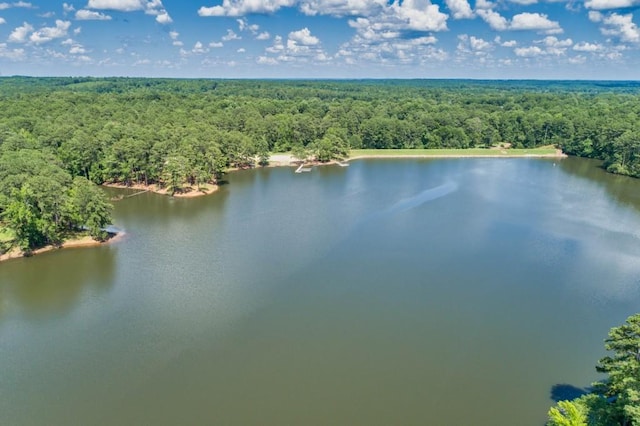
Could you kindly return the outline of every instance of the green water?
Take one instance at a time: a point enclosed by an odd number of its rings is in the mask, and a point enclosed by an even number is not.
[[[104,247],[64,250],[0,264],[0,425],[174,425],[178,424],[263,425],[541,425],[552,402],[551,393],[557,384],[584,387],[600,377],[594,370],[607,330],[640,308],[640,181],[604,174],[593,162],[574,159],[559,161],[516,159],[386,160],[354,161],[349,168],[323,167],[300,175],[287,168],[235,172],[227,177],[230,183],[214,196],[185,200],[145,193],[116,203],[115,224],[127,231],[124,240]]]

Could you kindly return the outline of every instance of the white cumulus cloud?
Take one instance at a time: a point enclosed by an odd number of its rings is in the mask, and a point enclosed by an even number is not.
[[[548,47],[559,48],[569,47],[573,45],[573,41],[569,38],[564,40],[561,40],[556,37],[552,36],[548,36],[543,39],[539,41],[541,43]]]
[[[35,8],[32,4],[32,3],[22,1],[18,1],[18,2],[9,3],[5,2],[1,2],[0,5],[0,10],[3,10],[11,8],[26,8],[31,9]]]
[[[301,30],[290,32],[288,38],[296,43],[303,45],[309,46],[313,46],[319,44],[320,40],[316,37],[311,35],[311,31],[306,27]]]
[[[22,26],[16,28],[11,32],[9,36],[8,41],[15,43],[22,43],[26,42],[29,34],[34,30],[33,26],[26,22],[24,22]]]
[[[622,41],[636,43],[640,42],[640,31],[637,25],[633,21],[633,16],[631,13],[623,15],[612,13],[607,16],[600,16],[601,21],[595,21],[598,22],[602,22],[603,25],[600,29],[603,35],[618,37]]]
[[[589,11],[588,15],[589,19],[593,22],[601,22],[603,19],[603,15],[601,12],[593,11]]]
[[[475,12],[492,28],[497,31],[514,30],[518,31],[523,30],[530,30],[548,34],[558,34],[563,32],[559,22],[550,20],[547,15],[538,13],[531,13],[527,12],[518,14],[512,17],[510,21],[499,13],[489,8],[490,9],[480,9]]]
[[[567,48],[572,46],[573,42],[570,38],[563,40],[561,40],[553,36],[548,36],[543,39],[536,42],[545,46],[545,53],[550,55],[554,55],[558,56],[563,55],[566,53]]]
[[[536,46],[530,46],[532,47],[527,47],[515,48],[514,51],[515,54],[520,57],[532,57],[544,55],[545,53],[540,47]]]
[[[568,59],[569,63],[576,65],[580,65],[586,63],[587,58],[585,56],[581,55],[577,55]]]
[[[260,28],[259,25],[255,24],[249,24],[246,18],[241,18],[236,20],[238,24],[240,32],[241,31],[248,31],[254,34],[256,34]]]
[[[208,52],[208,49],[199,41],[197,41],[192,49],[192,52],[198,54],[200,54]]]
[[[469,39],[469,43],[472,49],[476,51],[480,51],[487,50],[492,48],[492,44],[489,42],[480,38],[477,38],[473,36],[472,35]]]
[[[448,16],[440,11],[438,5],[434,5],[427,0],[404,0],[401,4],[397,1],[392,4],[391,9],[394,13],[394,17],[401,22],[406,22],[406,28],[418,31],[443,31],[447,30],[447,20]],[[405,25],[397,25],[401,27]]]
[[[145,10],[147,1],[143,0],[89,0],[88,3],[87,8],[94,9],[104,9],[121,11],[126,12],[136,11],[141,10]]]
[[[601,10],[613,9],[626,8],[637,6],[640,2],[636,0],[587,0],[584,6],[590,9]]]
[[[503,31],[509,29],[509,23],[507,19],[496,12],[490,9],[480,9],[475,12],[493,29],[499,31]]]
[[[596,43],[580,42],[581,43],[577,43],[573,46],[573,50],[585,52],[598,52],[603,50],[604,46],[600,44]]]
[[[514,47],[517,45],[517,41],[516,40],[512,40],[502,41],[501,37],[500,36],[496,36],[494,40],[495,43],[503,47]]]
[[[384,8],[388,6],[387,0],[302,0],[299,6],[300,10],[305,14],[313,16],[321,14],[339,17],[346,16],[374,16],[381,13]]]
[[[225,41],[240,40],[242,37],[235,33],[233,30],[229,29],[228,29],[226,35],[222,37],[222,40]]]
[[[173,21],[169,14],[165,11],[164,11],[156,15],[156,21],[161,24],[168,24],[173,22]]]
[[[561,33],[562,30],[558,22],[549,20],[548,15],[537,13],[530,13],[526,12],[514,16],[511,22],[510,29],[515,30],[529,30],[542,31],[548,33]]]
[[[86,53],[86,49],[82,46],[80,45],[75,45],[70,48],[69,53],[75,55],[79,55],[84,54]]]
[[[208,16],[221,16],[238,17],[253,13],[262,14],[269,13],[273,13],[284,7],[292,7],[296,2],[296,0],[223,0],[222,5],[210,7],[201,7],[198,11],[199,16],[207,17]]]
[[[454,19],[470,19],[475,16],[468,1],[469,0],[446,0],[446,4],[451,12]]]
[[[278,62],[275,58],[264,56],[259,56],[256,61],[259,64],[272,65],[276,65],[279,63]]]
[[[111,16],[105,14],[100,12],[87,10],[85,9],[81,9],[76,12],[75,17],[76,20],[112,20]]]
[[[172,19],[164,7],[161,0],[89,0],[87,7],[88,9],[109,10],[114,10],[122,12],[144,11],[146,14],[155,16],[158,23],[163,24],[168,24],[172,22]]]
[[[6,43],[0,43],[0,58],[5,58],[14,61],[19,61],[25,59],[26,55],[25,50],[21,48],[19,49],[9,49]]]
[[[278,53],[283,51],[285,47],[284,46],[282,37],[278,35],[276,35],[273,42],[273,45],[265,49],[269,53]]]
[[[36,44],[40,44],[48,42],[54,39],[59,38],[66,37],[68,33],[68,29],[70,28],[71,22],[69,21],[55,20],[56,27],[45,27],[33,32],[29,38],[30,41]]]
[[[386,0],[223,0],[221,5],[208,7],[204,6],[197,11],[199,15],[205,17],[225,16],[232,17],[239,17],[251,14],[269,14],[277,12],[280,8],[296,7],[304,14],[312,16],[318,15],[345,16],[372,16],[380,13],[383,8],[388,7]]]

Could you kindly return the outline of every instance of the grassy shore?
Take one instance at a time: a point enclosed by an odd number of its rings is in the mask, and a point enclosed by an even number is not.
[[[409,157],[459,158],[472,157],[503,157],[507,158],[516,157],[560,157],[565,155],[561,153],[562,152],[554,147],[538,147],[540,148],[520,149],[501,149],[497,148],[487,149],[480,148],[458,149],[356,149],[349,152],[349,159],[362,158]]]
[[[371,158],[475,158],[479,157],[494,158],[561,158],[567,156],[562,151],[552,146],[546,146],[542,147],[525,149],[499,148],[439,149],[358,149],[350,150],[345,161],[356,159]],[[273,167],[282,166],[290,166],[298,163],[298,160],[290,153],[275,153],[270,156],[269,165]],[[336,161],[332,161],[324,164],[332,164]]]

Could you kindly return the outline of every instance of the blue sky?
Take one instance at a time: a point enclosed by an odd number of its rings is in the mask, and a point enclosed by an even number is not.
[[[64,76],[117,76],[255,78],[426,78],[640,79],[640,0],[232,0],[42,0],[6,2],[0,0],[0,75]]]

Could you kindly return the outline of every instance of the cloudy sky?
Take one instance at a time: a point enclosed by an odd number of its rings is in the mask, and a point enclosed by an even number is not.
[[[128,76],[302,78],[435,78],[640,79],[640,0],[67,0],[43,0],[4,2],[0,1],[0,75]]]

